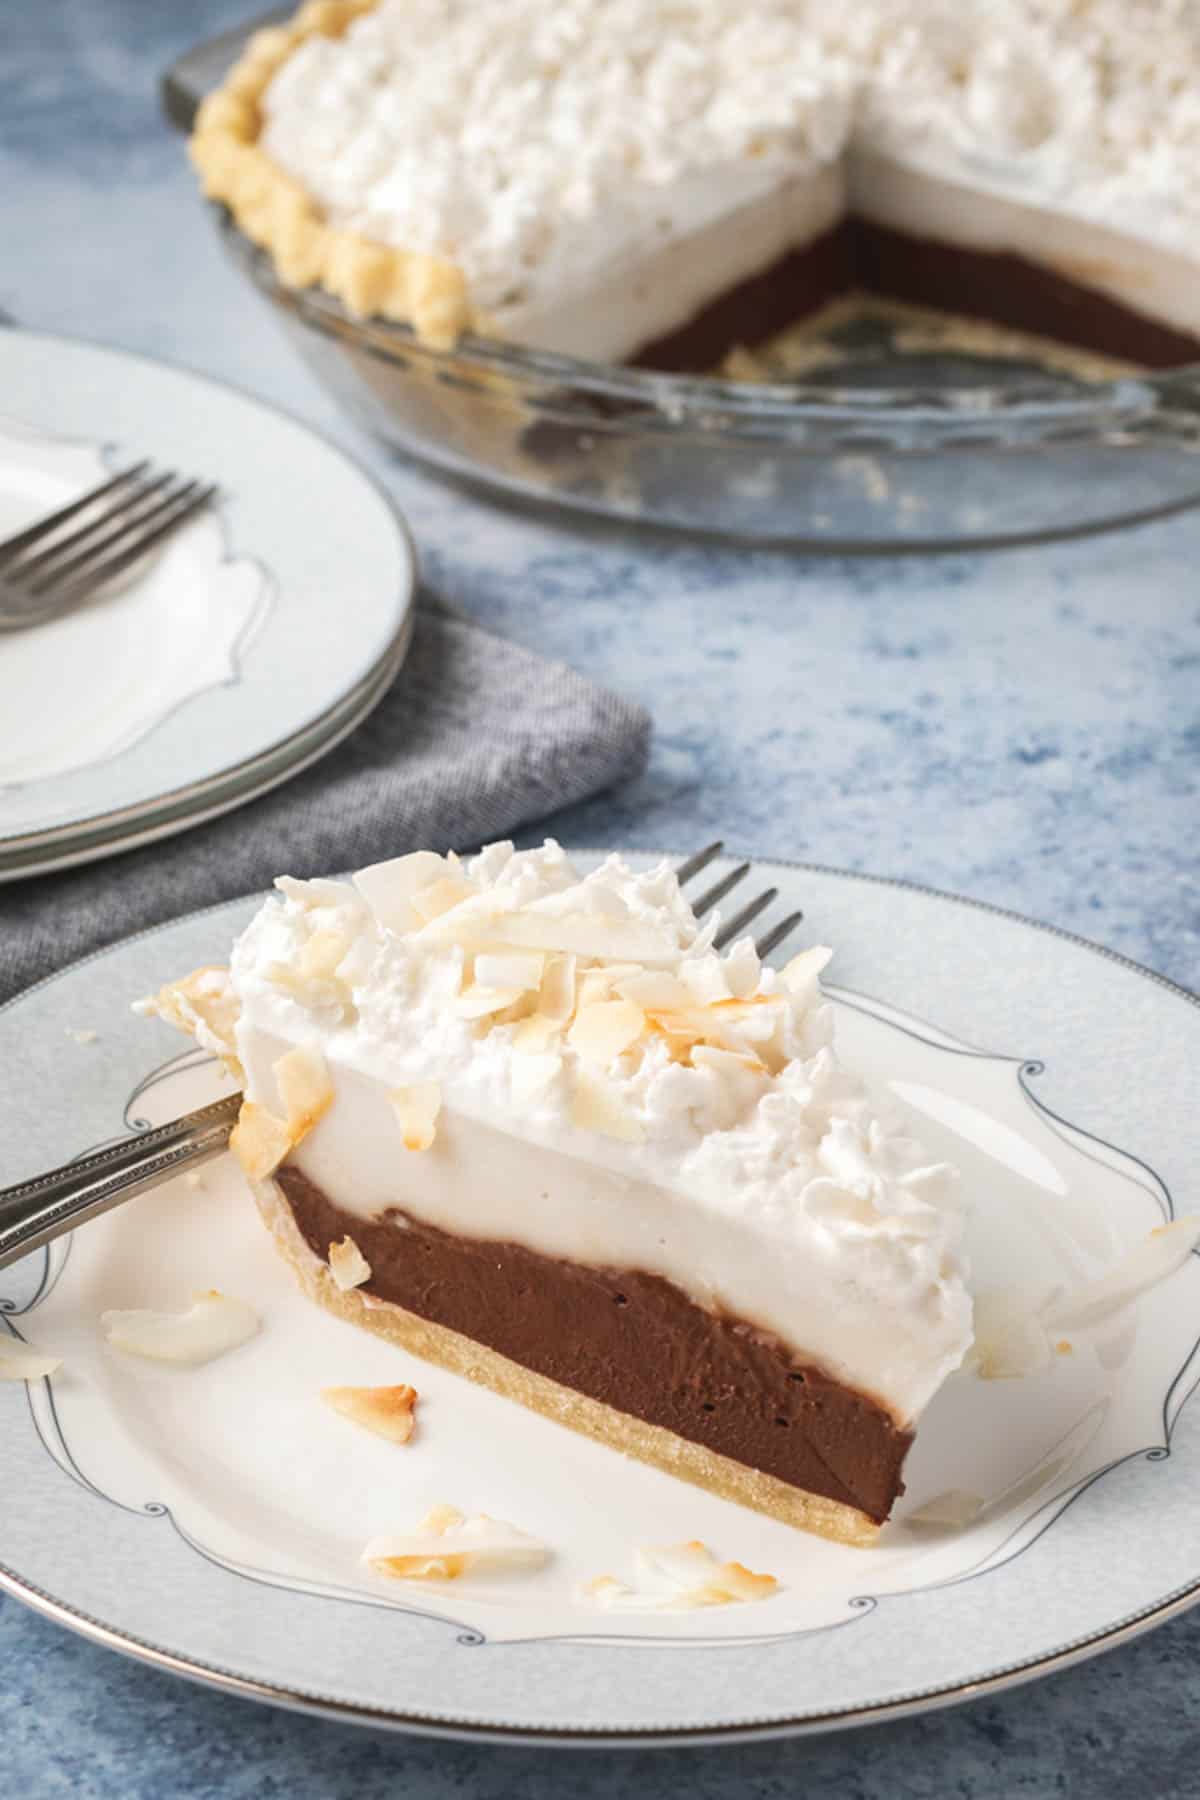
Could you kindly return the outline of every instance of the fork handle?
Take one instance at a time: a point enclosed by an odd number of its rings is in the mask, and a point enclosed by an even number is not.
[[[0,1190],[0,1269],[62,1234],[179,1173],[198,1165],[225,1150],[243,1098],[240,1092],[34,1178]]]

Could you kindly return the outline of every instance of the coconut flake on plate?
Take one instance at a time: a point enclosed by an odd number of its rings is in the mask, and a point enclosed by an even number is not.
[[[51,1375],[61,1367],[61,1358],[41,1351],[26,1341],[5,1332],[0,1334],[0,1380],[31,1381]]]
[[[634,1551],[634,1580],[632,1585],[610,1575],[602,1575],[584,1586],[582,1596],[605,1610],[637,1612],[677,1611],[765,1599],[775,1593],[780,1585],[774,1575],[754,1573],[737,1561],[721,1562],[703,1542],[694,1540],[682,1544],[658,1547],[640,1547]]]
[[[398,1444],[408,1443],[413,1433],[418,1392],[408,1384],[375,1387],[334,1386],[321,1389],[321,1399],[341,1415],[374,1434]]]
[[[968,1363],[983,1380],[1017,1378],[1046,1370],[1057,1355],[1067,1354],[1072,1347],[1063,1332],[1087,1332],[1113,1320],[1154,1287],[1176,1272],[1200,1243],[1200,1215],[1188,1215],[1156,1229],[1126,1252],[1104,1275],[1070,1289],[1057,1287],[1036,1297],[1007,1290],[978,1296],[975,1303],[975,1338]]]
[[[469,1518],[452,1506],[441,1504],[434,1507],[411,1533],[380,1535],[369,1541],[362,1554],[362,1560],[379,1574],[392,1578],[423,1581],[454,1580],[467,1573],[534,1571],[542,1567],[550,1555],[549,1547],[510,1524],[481,1513]]]
[[[248,1303],[212,1290],[196,1295],[188,1312],[180,1313],[142,1309],[104,1311],[100,1322],[109,1345],[149,1359],[197,1367],[249,1341],[260,1331],[260,1318]]]
[[[1200,1215],[1188,1215],[1155,1229],[1121,1258],[1105,1275],[1051,1302],[1044,1312],[1044,1325],[1052,1332],[1084,1330],[1102,1324],[1180,1268],[1200,1242]]]

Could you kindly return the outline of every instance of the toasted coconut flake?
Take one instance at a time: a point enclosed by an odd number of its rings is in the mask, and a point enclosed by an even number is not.
[[[613,980],[606,969],[599,967],[584,970],[578,977],[576,1000],[577,1013],[609,1000],[612,994]]]
[[[380,1536],[367,1543],[362,1560],[383,1576],[412,1580],[453,1580],[466,1573],[533,1571],[543,1566],[550,1554],[547,1546],[511,1525],[483,1514],[467,1518],[451,1506],[436,1506],[411,1534]]]
[[[236,1079],[242,1080],[243,1074],[236,1050],[236,1029],[240,1012],[240,1003],[232,986],[229,969],[215,965],[204,965],[178,981],[166,985],[150,998],[137,1003],[135,1011],[158,1017],[194,1038],[204,1047],[219,1055]]]
[[[331,929],[313,932],[302,947],[297,958],[298,973],[306,983],[335,980],[337,967],[350,949],[350,940],[343,932]]]
[[[585,913],[555,915],[534,909],[508,914],[494,921],[492,931],[498,942],[550,952],[571,953],[600,962],[619,961],[656,967],[673,967],[679,960],[679,950],[654,927],[633,918],[620,919]]]
[[[646,1027],[646,1014],[631,1001],[619,999],[581,1006],[567,1034],[567,1042],[586,1060],[601,1067],[608,1067],[640,1038]]]
[[[730,991],[721,957],[715,951],[703,955],[689,957],[679,969],[681,981],[688,990],[692,1005],[706,1007],[731,997]]]
[[[986,1503],[983,1496],[966,1490],[955,1489],[936,1496],[905,1517],[903,1523],[916,1526],[961,1529],[973,1523],[983,1510]]]
[[[633,1586],[607,1574],[586,1584],[582,1595],[605,1609],[637,1612],[676,1611],[765,1599],[777,1591],[779,1583],[772,1575],[754,1573],[735,1560],[721,1564],[704,1543],[696,1540],[683,1544],[663,1547],[640,1547],[634,1553],[635,1579]]]
[[[495,1015],[505,1011],[522,997],[523,990],[519,988],[494,988],[475,983],[465,989],[454,1002],[455,1011],[464,1018],[475,1019]]]
[[[338,1288],[344,1291],[360,1286],[369,1280],[372,1272],[371,1266],[353,1239],[348,1235],[341,1240],[330,1244],[328,1252],[328,1266]]]
[[[1123,1257],[1102,1277],[1052,1302],[1042,1315],[1048,1331],[1079,1331],[1105,1322],[1180,1268],[1200,1241],[1200,1215],[1188,1215],[1153,1231]]]
[[[447,873],[447,865],[443,858],[427,851],[415,853],[375,864],[357,872],[352,878],[354,885],[380,924],[386,929],[402,934],[419,927],[421,920],[410,904],[414,893],[430,887]]]
[[[765,1598],[776,1590],[778,1582],[772,1575],[752,1573],[737,1561],[719,1563],[714,1554],[698,1539],[683,1544],[663,1547],[643,1547],[635,1552],[635,1569],[644,1582],[650,1585],[663,1585],[672,1596],[672,1605],[689,1608]]]
[[[409,1384],[369,1387],[336,1386],[321,1389],[321,1398],[333,1409],[356,1424],[377,1435],[397,1444],[408,1443],[414,1429],[417,1391]]]
[[[61,1367],[61,1358],[45,1352],[5,1331],[0,1333],[0,1380],[31,1381],[51,1375]]]
[[[512,1041],[513,1051],[521,1055],[536,1055],[544,1053],[560,1039],[563,1027],[561,1022],[540,1012],[536,1012],[519,1022],[515,1030]]]
[[[793,993],[802,992],[819,977],[832,959],[834,951],[826,946],[813,946],[799,953],[788,962],[781,972],[781,979],[786,988]]]
[[[1104,1275],[1068,1291],[1058,1289],[1036,1296],[1009,1291],[980,1295],[975,1302],[975,1335],[969,1361],[982,1380],[1016,1378],[1046,1370],[1056,1355],[1070,1354],[1071,1341],[1060,1334],[1097,1329],[1120,1315],[1148,1291],[1177,1272],[1200,1242],[1200,1216],[1189,1215],[1151,1232]]]
[[[96,1030],[89,1028],[74,1028],[68,1027],[65,1034],[77,1044],[83,1046],[90,1045],[98,1041],[100,1035]]]
[[[238,1120],[231,1134],[230,1146],[248,1179],[255,1181],[263,1180],[274,1172],[292,1147],[292,1137],[287,1123],[253,1101],[244,1101],[240,1110]]]
[[[389,1095],[399,1123],[405,1148],[414,1151],[428,1150],[435,1141],[437,1119],[441,1110],[442,1094],[440,1085],[436,1082],[424,1082],[391,1090]]]
[[[759,1057],[751,1051],[731,1050],[706,1044],[698,1044],[693,1053],[693,1060],[697,1067],[708,1067],[731,1081],[751,1075],[766,1074],[765,1066]]]
[[[475,889],[463,879],[446,875],[412,894],[409,905],[423,925],[451,911],[473,896]]]
[[[628,1585],[612,1575],[601,1575],[584,1584],[581,1590],[583,1596],[592,1600],[598,1605],[607,1608],[618,1608],[627,1600],[638,1600],[640,1610],[643,1597],[639,1595]]]
[[[737,1000],[755,994],[761,978],[762,968],[753,940],[748,937],[737,940],[725,959],[725,976],[732,996]]]
[[[570,1120],[576,1128],[626,1142],[643,1142],[645,1134],[642,1125],[626,1108],[609,1083],[601,1078],[590,1075],[585,1069],[579,1069],[576,1073]]]
[[[577,958],[570,954],[559,954],[546,957],[538,1004],[538,1012],[550,1020],[563,1024],[569,1021],[575,1009],[576,999]]]
[[[274,885],[278,891],[305,911],[311,911],[321,907],[329,907],[341,905],[346,897],[345,884],[339,881],[326,878],[314,878],[302,879],[286,876],[276,877]]]
[[[184,1314],[141,1309],[104,1311],[100,1321],[108,1342],[115,1347],[149,1359],[197,1367],[251,1340],[261,1328],[258,1316],[250,1304],[212,1290],[195,1296],[191,1308]]]
[[[646,1011],[669,1011],[686,1010],[694,1004],[694,997],[682,981],[669,971],[640,970],[634,973],[623,975],[616,982],[616,991],[622,997],[630,1000]]]
[[[514,1103],[523,1105],[547,1088],[556,1079],[562,1068],[562,1057],[554,1052],[524,1054],[513,1059],[511,1067],[511,1090]]]
[[[308,1133],[328,1109],[334,1097],[334,1090],[323,1055],[315,1046],[298,1045],[278,1058],[271,1067],[280,1099],[284,1106],[291,1147],[295,1147]]]
[[[479,986],[514,990],[518,992],[539,989],[542,982],[546,959],[541,952],[504,951],[500,952],[482,952],[476,955],[474,971],[475,981]]]

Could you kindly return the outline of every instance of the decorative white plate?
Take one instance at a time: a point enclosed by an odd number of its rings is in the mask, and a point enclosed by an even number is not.
[[[416,569],[410,544],[391,504],[350,460],[315,434],[258,402],[189,373],[96,346],[11,331],[0,333],[0,540],[140,458],[221,484],[219,502],[179,532],[147,565],[79,612],[30,631],[0,636],[0,881],[77,862],[184,828],[260,793],[326,752],[366,715],[399,669],[411,632]]]
[[[327,1316],[296,1295],[228,1161],[135,1202],[0,1276],[0,1326],[63,1356],[50,1381],[0,1385],[4,1474],[0,1584],[54,1618],[103,1642],[231,1690],[372,1723],[501,1739],[659,1741],[800,1731],[882,1717],[963,1698],[1060,1667],[1147,1627],[1200,1597],[1200,1409],[1185,1406],[1200,1372],[1200,1258],[1192,1257],[1125,1321],[1077,1344],[1046,1373],[1002,1383],[955,1376],[924,1419],[897,1518],[870,1552],[824,1544],[621,1458]],[[815,868],[760,864],[786,907],[804,906],[811,939],[838,945],[833,992],[845,1055],[915,1108],[926,1141],[959,1163],[974,1209],[973,1254],[987,1281],[1095,1270],[1200,1194],[1200,1117],[1194,1104],[1200,1005],[1193,996],[1097,947],[1007,914],[923,890]],[[127,1006],[170,975],[222,956],[255,903],[237,902],[119,945],[45,983],[0,1012],[0,1182],[19,1178],[217,1093],[215,1068]],[[539,1574],[429,1586],[390,1583],[363,1569],[358,1556],[372,1534],[407,1529],[438,1499],[508,1519],[554,1547]],[[634,1545],[696,1538],[782,1583],[769,1601],[691,1613],[602,1614],[578,1597],[579,1583],[602,1572],[628,1576]],[[97,1326],[104,1307],[178,1307],[209,1286],[255,1301],[264,1327],[252,1343],[198,1370],[163,1368],[108,1349]],[[321,1385],[411,1380],[421,1393],[418,1433],[404,1449],[370,1438],[319,1403]],[[979,1495],[984,1510],[964,1528],[923,1527],[909,1517],[948,1489]]]

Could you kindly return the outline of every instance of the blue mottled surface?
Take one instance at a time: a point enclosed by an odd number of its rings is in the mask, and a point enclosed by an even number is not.
[[[657,749],[640,785],[553,821],[565,841],[685,847],[722,833],[736,848],[900,875],[994,901],[1077,930],[1194,986],[1200,943],[1196,808],[1200,759],[1200,515],[1082,541],[985,555],[859,560],[715,548],[504,511],[392,463],[385,473],[414,525],[430,580],[479,619],[646,699],[657,719]],[[1200,1793],[1200,1619],[1183,1618],[1142,1641],[1035,1686],[941,1715],[800,1743],[666,1753],[540,1753],[377,1737],[206,1693],[86,1644],[10,1602],[0,1602],[0,1731],[7,1791],[32,1796],[309,1795],[550,1796],[765,1797],[830,1791],[849,1799]],[[242,19],[246,0],[198,0],[159,9],[137,0],[68,0],[36,7],[9,2],[0,57],[0,309],[26,325],[140,349],[224,377],[273,399],[369,456],[284,345],[267,313],[223,262],[174,137],[158,119],[155,76],[183,47]]]

